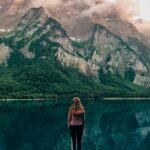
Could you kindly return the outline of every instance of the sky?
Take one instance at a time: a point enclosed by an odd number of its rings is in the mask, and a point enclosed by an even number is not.
[[[127,11],[132,11],[133,13],[131,16],[134,18],[140,18],[146,21],[150,21],[150,0],[122,0],[123,3],[125,4],[124,7],[127,8]],[[121,1],[116,0],[105,0],[113,3],[118,3],[120,2],[121,4]]]
[[[145,20],[150,21],[150,0],[140,0],[138,1],[139,9],[139,17],[144,19]]]

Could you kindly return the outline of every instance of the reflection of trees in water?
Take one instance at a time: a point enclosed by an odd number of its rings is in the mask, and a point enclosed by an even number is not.
[[[69,150],[71,141],[70,140],[69,130],[67,128],[67,117],[69,106],[69,102],[60,102],[56,103],[48,102],[42,102],[9,102],[5,103],[0,102],[0,149],[3,150],[48,150],[48,149],[55,150]],[[147,113],[150,107],[150,103],[118,102],[111,103],[113,102],[89,101],[83,101],[86,110],[85,119],[85,131],[83,139],[83,150],[135,150],[137,149],[148,150],[150,141],[150,133],[148,129],[145,134],[145,129],[150,127],[150,113]]]
[[[70,150],[70,142],[71,142],[69,138],[68,134],[61,134],[63,135],[59,135],[59,137],[58,142],[57,140],[53,149],[54,150]]]

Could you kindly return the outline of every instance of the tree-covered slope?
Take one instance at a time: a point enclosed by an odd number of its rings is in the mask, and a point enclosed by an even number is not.
[[[14,31],[0,38],[0,55],[2,59],[0,59],[0,98],[44,98],[63,95],[73,95],[96,96],[100,97],[113,96],[125,97],[136,96],[149,96],[149,89],[143,86],[134,85],[134,81],[138,75],[146,75],[149,73],[142,72],[148,69],[142,70],[138,70],[138,66],[136,69],[136,65],[143,65],[144,63],[138,56],[136,52],[126,43],[106,29],[106,28],[96,24],[90,39],[86,41],[75,41],[70,39],[66,32],[58,22],[52,18],[48,18],[43,9],[44,8],[33,8],[24,16]],[[147,84],[148,86],[148,81],[143,83]],[[146,69],[147,65],[144,66]]]

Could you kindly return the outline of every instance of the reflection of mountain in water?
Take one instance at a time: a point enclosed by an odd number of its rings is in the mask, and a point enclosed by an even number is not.
[[[69,133],[67,127],[67,115],[70,102],[42,101],[29,101],[25,102],[17,101],[9,102],[1,101],[0,104],[0,150],[50,150],[70,150],[70,140]],[[83,150],[148,150],[150,146],[150,103],[145,101],[140,102],[122,101],[118,102],[90,101],[83,101],[86,109],[86,127],[84,136],[83,141]]]

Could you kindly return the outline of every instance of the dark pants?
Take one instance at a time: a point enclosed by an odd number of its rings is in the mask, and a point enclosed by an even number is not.
[[[83,131],[83,125],[79,125],[73,126],[71,124],[70,129],[70,131],[72,143],[72,150],[76,150],[76,143],[77,141],[78,149],[79,150],[81,150],[81,142]]]

